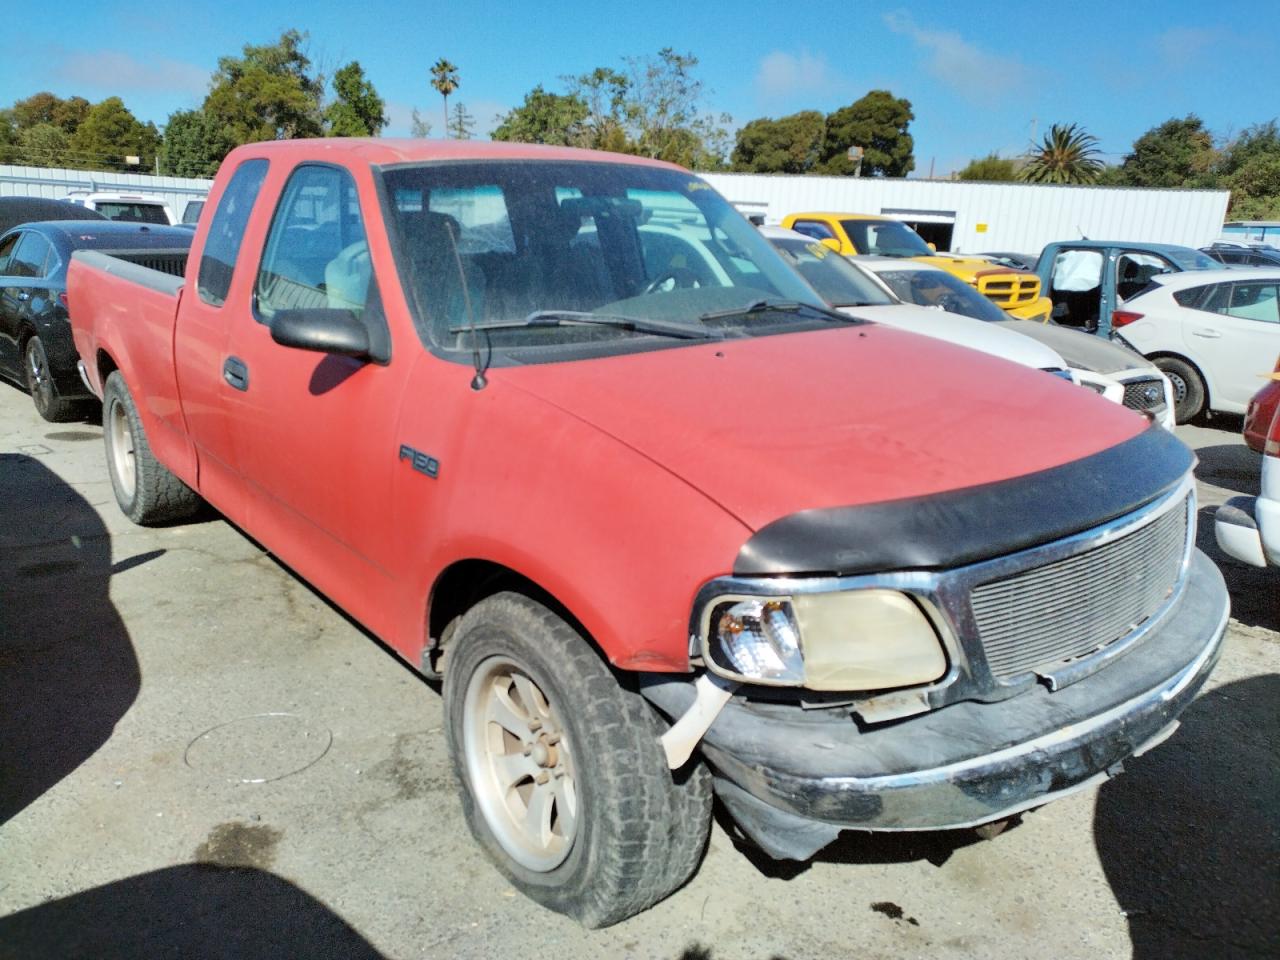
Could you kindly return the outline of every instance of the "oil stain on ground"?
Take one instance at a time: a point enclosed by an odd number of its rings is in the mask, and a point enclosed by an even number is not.
[[[266,869],[273,863],[277,845],[282,836],[282,832],[268,826],[233,822],[227,822],[215,826],[204,842],[197,847],[193,857],[197,862],[226,867],[248,867]]]
[[[895,903],[887,901],[882,902],[876,902],[871,904],[871,909],[875,912],[882,914],[896,921],[904,921],[914,926],[920,926],[916,918],[910,916],[906,916],[903,909]]]
[[[101,439],[101,434],[85,431],[62,431],[45,434],[46,439],[68,441],[89,441]]]

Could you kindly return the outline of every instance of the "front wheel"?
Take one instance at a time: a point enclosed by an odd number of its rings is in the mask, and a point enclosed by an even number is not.
[[[1204,407],[1206,394],[1204,382],[1199,373],[1192,365],[1180,359],[1172,357],[1159,357],[1152,362],[1170,379],[1175,399],[1175,419],[1178,424],[1186,423],[1198,416]]]
[[[500,593],[481,602],[464,616],[457,629],[444,679],[446,727],[454,769],[461,785],[464,812],[473,836],[513,885],[537,902],[595,928],[631,917],[674,891],[693,873],[701,859],[710,825],[711,778],[701,763],[672,775],[657,738],[663,731],[653,711],[637,693],[624,689],[606,664],[577,632],[544,606],[516,593]]]
[[[113,371],[106,379],[103,394],[103,430],[108,472],[118,505],[129,519],[140,525],[150,525],[189,516],[198,509],[200,502],[198,495],[157,460],[152,453],[132,396],[121,374]]]
[[[45,420],[51,422],[66,422],[77,418],[81,408],[76,402],[60,397],[53,379],[46,351],[39,336],[33,335],[27,340],[23,354],[26,384],[37,413]]]

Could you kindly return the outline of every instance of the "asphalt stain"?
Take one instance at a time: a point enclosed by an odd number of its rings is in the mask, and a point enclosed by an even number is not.
[[[233,822],[227,822],[215,826],[204,842],[195,849],[194,858],[196,862],[224,867],[246,867],[266,869],[272,865],[282,832],[268,826]]]
[[[19,567],[17,571],[18,575],[25,578],[36,578],[54,576],[76,570],[80,567],[80,562],[75,560],[63,560],[31,564]]]
[[[433,793],[451,789],[452,785],[447,776],[441,776],[433,766],[414,754],[414,740],[424,740],[425,734],[396,734],[390,757],[371,768],[370,774],[394,786],[396,800],[411,800]]]
[[[918,928],[919,924],[916,918],[910,916],[906,916],[903,909],[895,903],[887,901],[871,903],[872,910],[896,921],[904,921]]]
[[[71,431],[59,431],[45,434],[46,439],[69,441],[87,441],[100,439],[100,434],[84,431],[69,430]]]

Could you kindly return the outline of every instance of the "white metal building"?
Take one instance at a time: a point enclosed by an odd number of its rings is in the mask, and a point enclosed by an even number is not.
[[[1229,196],[1228,191],[1121,188],[904,179],[708,173],[702,176],[746,214],[763,213],[766,223],[776,223],[789,213],[807,211],[843,212],[885,215],[916,225],[922,234],[941,248],[962,252],[1012,251],[1036,255],[1048,242],[1080,238],[1161,242],[1201,247],[1221,235]]]
[[[0,196],[28,196],[63,199],[72,191],[92,191],[136,193],[160,197],[167,201],[175,215],[180,218],[188,201],[206,196],[212,184],[210,180],[52,168],[0,165]]]

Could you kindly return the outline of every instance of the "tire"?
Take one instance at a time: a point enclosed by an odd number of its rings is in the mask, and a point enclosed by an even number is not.
[[[119,372],[112,372],[106,380],[103,395],[103,430],[108,471],[117,502],[126,516],[136,524],[151,525],[183,518],[196,512],[201,502],[197,494],[159,462],[152,454],[134,402],[125,381]]]
[[[711,777],[698,761],[672,776],[658,739],[664,729],[651,707],[637,693],[624,689],[594,649],[564,621],[547,608],[517,593],[501,593],[482,601],[464,615],[451,648],[443,685],[447,737],[465,816],[473,836],[510,882],[530,898],[589,927],[605,927],[635,915],[673,892],[691,876],[702,859],[710,826]],[[524,816],[535,807],[543,812],[536,833],[525,826]]]
[[[78,402],[61,398],[53,381],[45,348],[39,336],[34,334],[27,339],[23,348],[23,362],[26,385],[38,414],[47,421],[57,423],[78,419],[82,408]]]
[[[1204,407],[1206,398],[1206,390],[1204,382],[1198,371],[1186,361],[1173,357],[1159,357],[1152,361],[1171,381],[1175,399],[1175,419],[1178,424],[1189,422],[1201,413]]]

